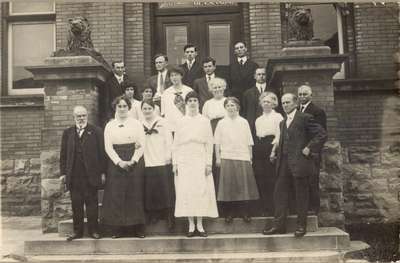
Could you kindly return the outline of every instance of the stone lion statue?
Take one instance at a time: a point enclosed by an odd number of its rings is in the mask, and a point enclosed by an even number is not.
[[[91,37],[91,30],[90,25],[87,19],[81,16],[77,16],[68,20],[68,36],[67,45],[65,49],[59,49],[51,55],[55,57],[70,56],[91,56],[99,62],[103,64],[107,69],[111,70],[110,66],[103,57],[101,53],[96,49],[94,47]]]
[[[313,21],[310,9],[300,8],[292,8],[289,12],[288,20],[289,30],[289,40],[300,41],[307,41],[312,40],[314,35],[313,32]]]
[[[91,37],[91,31],[89,23],[87,19],[83,17],[79,16],[74,18],[69,19],[68,39],[67,48],[65,49],[72,51],[82,48],[94,49],[94,48]]]

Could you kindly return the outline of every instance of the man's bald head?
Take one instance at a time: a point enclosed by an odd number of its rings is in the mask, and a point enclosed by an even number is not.
[[[290,113],[295,109],[297,108],[297,97],[295,94],[291,93],[286,93],[282,96],[281,103],[282,101],[282,106],[285,112],[285,113],[289,114]]]

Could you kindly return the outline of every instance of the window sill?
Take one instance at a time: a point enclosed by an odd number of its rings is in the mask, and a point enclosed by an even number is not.
[[[42,95],[11,95],[9,96],[1,96],[0,99],[0,108],[12,108],[31,107],[38,107],[43,108],[44,106],[44,96]]]

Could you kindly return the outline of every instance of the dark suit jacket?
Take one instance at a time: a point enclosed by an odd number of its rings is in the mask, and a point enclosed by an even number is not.
[[[158,78],[158,73],[148,78],[146,82],[146,87],[150,87],[153,90],[154,94],[157,92]],[[170,88],[168,87],[172,86],[172,83],[169,77],[169,73],[167,71],[167,73],[164,84],[165,89]]]
[[[229,72],[230,80],[229,78],[230,95],[235,96],[242,101],[242,97],[245,91],[249,89],[255,85],[255,81],[254,76],[255,71],[258,67],[258,64],[254,62],[248,58],[246,62],[243,66],[239,64],[236,58],[229,66]]]
[[[114,75],[115,74],[111,74],[105,83],[105,89],[104,100],[105,117],[105,121],[107,121],[113,118],[114,118],[114,111],[112,108],[112,103],[115,98],[124,94],[124,90],[122,87],[122,83],[120,84],[119,85],[118,81]],[[124,74],[124,82],[128,80],[128,76]]]
[[[327,124],[326,115],[323,109],[322,109],[316,105],[312,102],[310,102],[310,103],[306,108],[304,112],[305,113],[307,113],[313,116],[316,122],[322,126],[326,131],[327,129]]]
[[[101,174],[106,172],[106,157],[104,147],[104,138],[103,131],[99,128],[93,125],[88,124],[82,136],[83,152],[84,162],[89,180],[90,184],[95,187],[99,187],[101,184]],[[64,130],[62,137],[60,156],[60,171],[61,175],[66,175],[66,184],[68,190],[71,186],[71,179],[75,156],[75,146],[76,126],[73,126]]]
[[[195,80],[193,83],[193,90],[197,92],[199,96],[199,100],[200,110],[201,112],[205,102],[210,99],[213,98],[213,94],[209,91],[209,87],[206,78],[206,76],[205,76]],[[215,77],[222,78],[216,74],[215,73]]]
[[[297,111],[291,124],[288,129],[289,136],[288,146],[289,144],[288,157],[288,161],[290,169],[294,177],[305,177],[311,175],[315,172],[315,163],[313,158],[318,157],[319,154],[328,136],[322,126],[315,122],[315,121],[311,115]],[[284,129],[286,129],[286,122],[287,118],[285,115],[285,119],[280,123],[280,130],[281,132],[279,144],[277,151],[277,160],[276,171],[279,172],[279,167],[281,163],[282,155],[282,146],[284,138]],[[311,154],[307,157],[301,152],[306,146],[310,148]]]
[[[192,88],[193,88],[193,82],[197,79],[203,77],[205,74],[200,61],[197,58],[189,71],[189,69],[187,63],[181,64],[180,66],[184,71],[184,75],[182,81],[182,83]]]
[[[253,136],[255,136],[255,122],[258,117],[262,115],[263,111],[259,103],[259,98],[261,94],[256,86],[255,86],[250,89],[246,90],[243,95],[242,104],[242,109],[243,117],[247,119],[249,123]]]

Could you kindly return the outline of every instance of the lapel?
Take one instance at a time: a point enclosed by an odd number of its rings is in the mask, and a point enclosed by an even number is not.
[[[89,140],[93,133],[93,129],[91,128],[89,124],[88,124],[84,131],[82,135],[82,146],[85,146],[86,142]]]
[[[202,86],[207,89],[208,92],[208,85],[207,81],[206,76],[205,76],[201,78],[202,82]]]
[[[299,110],[296,110],[296,112],[290,125],[288,128],[288,130],[289,132],[293,130],[297,125],[299,120]]]

